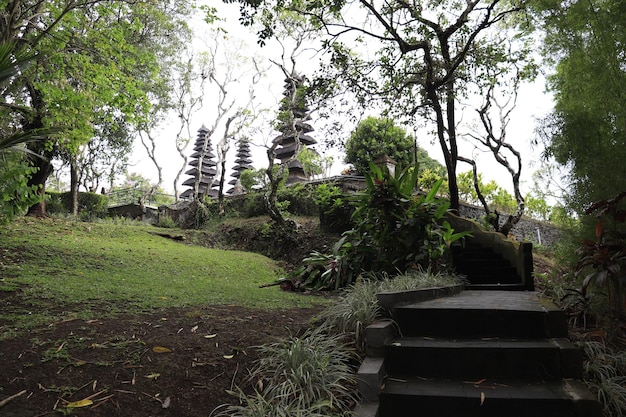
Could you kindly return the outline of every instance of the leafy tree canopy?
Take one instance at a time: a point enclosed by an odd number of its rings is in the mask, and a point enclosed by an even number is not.
[[[543,54],[548,63],[553,64],[554,72],[549,78],[549,87],[554,92],[556,104],[554,112],[544,120],[543,138],[547,144],[546,156],[555,158],[557,162],[570,167],[568,205],[581,214],[585,206],[594,201],[611,197],[626,189],[626,96],[624,88],[626,84],[626,32],[623,25],[626,20],[626,2],[621,0],[575,1],[542,0],[534,3],[546,34]]]
[[[402,128],[394,124],[393,120],[389,118],[379,118],[370,116],[360,122],[345,144],[346,152],[345,162],[352,164],[358,173],[363,174],[368,172],[370,163],[385,155],[394,160],[400,168],[405,168],[413,164],[416,156],[420,172],[429,169],[443,176],[445,172],[445,168],[435,160],[429,157],[425,150],[417,148],[413,138]]]
[[[40,186],[41,194],[45,191],[44,184],[51,171],[50,161],[54,158],[74,158],[80,148],[100,132],[106,130],[111,133],[129,126],[136,126],[150,117],[152,110],[167,99],[167,78],[166,71],[173,56],[172,51],[181,47],[181,40],[187,32],[183,17],[190,12],[190,1],[150,1],[98,0],[89,2],[70,0],[24,0],[0,3],[2,17],[2,36],[6,40],[26,49],[37,57],[33,64],[18,76],[4,92],[4,99],[0,106],[0,127],[12,126],[21,131],[57,126],[62,132],[55,137],[49,136],[43,141],[29,144],[29,150],[44,157],[36,160],[37,172],[31,177],[30,184]],[[42,204],[33,214],[46,213]],[[125,141],[132,141],[132,136],[127,136]]]

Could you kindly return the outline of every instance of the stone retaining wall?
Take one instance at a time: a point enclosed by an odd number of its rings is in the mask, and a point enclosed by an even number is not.
[[[560,229],[549,223],[523,216],[511,231],[510,236],[520,241],[525,240],[533,242],[535,244],[540,244],[544,246],[550,246],[554,244],[559,240],[562,233]],[[464,217],[471,218],[480,221],[484,214],[484,208],[464,203],[460,204],[460,214]],[[506,215],[500,215],[500,223],[503,224],[506,219]]]

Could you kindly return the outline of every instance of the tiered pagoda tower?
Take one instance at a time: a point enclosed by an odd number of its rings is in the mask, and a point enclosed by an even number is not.
[[[297,90],[302,84],[305,78],[295,75],[290,78],[285,78],[285,90],[283,94],[285,97],[282,101],[280,108],[282,112],[290,112],[293,117],[296,132],[289,123],[282,123],[278,130],[282,133],[272,141],[278,144],[275,152],[282,165],[288,163],[288,168],[289,172],[286,183],[287,184],[309,180],[302,165],[297,159],[293,158],[298,147],[296,141],[298,139],[301,145],[300,150],[308,146],[312,146],[318,142],[315,139],[307,134],[315,129],[306,121],[311,119],[305,100]],[[292,97],[297,98],[292,101]]]
[[[194,152],[191,156],[191,160],[189,164],[192,167],[184,173],[192,177],[188,179],[182,184],[191,187],[183,192],[180,197],[184,199],[193,199],[196,182],[198,185],[197,194],[198,200],[205,196],[213,197],[217,197],[218,191],[213,188],[219,185],[215,180],[216,170],[215,154],[213,154],[211,141],[208,135],[209,131],[204,125],[198,130],[198,136],[194,145]]]
[[[253,169],[250,151],[250,142],[246,139],[239,139],[238,144],[235,163],[237,164],[232,168],[234,171],[232,175],[233,179],[229,181],[229,184],[233,186],[226,193],[233,195],[241,194],[245,191],[241,185],[240,179],[241,173],[247,169]]]

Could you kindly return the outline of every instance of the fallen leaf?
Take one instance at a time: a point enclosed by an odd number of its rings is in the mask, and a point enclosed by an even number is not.
[[[208,334],[210,335],[205,335],[204,338],[210,339],[215,337],[218,335],[216,334]]]
[[[84,399],[82,400],[68,403],[66,406],[68,408],[78,408],[88,406],[93,404],[93,401],[89,399]]]
[[[170,404],[171,401],[169,396],[165,398],[162,403],[162,408],[165,409],[169,408]]]
[[[158,373],[152,373],[150,374],[145,376],[145,378],[152,379],[150,380],[155,380],[160,377],[160,374]]]
[[[481,399],[480,403],[481,407],[484,403],[485,401],[485,396],[484,392],[481,392],[480,399]]]
[[[152,351],[155,353],[171,353],[172,351],[171,349],[164,347],[158,346],[156,346],[152,348]]]

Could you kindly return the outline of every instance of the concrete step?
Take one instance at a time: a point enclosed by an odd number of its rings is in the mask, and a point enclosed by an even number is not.
[[[445,378],[475,380],[486,378],[516,378],[546,380],[552,380],[564,378],[582,378],[582,355],[579,349],[566,339],[519,340],[509,339],[479,339],[475,340],[439,339],[415,337],[391,340],[387,344],[385,350],[385,366],[387,374],[397,377],[416,376],[427,378]]]
[[[493,337],[525,339],[558,338],[566,338],[568,332],[566,315],[552,303],[545,300],[540,300],[535,292],[515,291],[464,291],[457,295],[398,307],[394,311],[394,319],[398,324],[403,335],[407,337],[420,336],[466,339]]]
[[[383,383],[378,411],[380,417],[548,417],[602,417],[601,407],[583,383],[575,380],[546,382],[502,381],[481,380],[475,381],[461,381],[438,379],[427,380],[419,379],[405,379],[387,378]]]
[[[521,279],[511,272],[495,273],[494,274],[485,272],[478,272],[456,271],[465,276],[470,285],[482,285],[486,284],[491,285],[512,285],[521,284]]]
[[[504,291],[502,290],[511,291],[527,291],[527,288],[517,280],[515,283],[480,283],[474,282],[467,284],[465,288],[468,290],[491,291]]]

